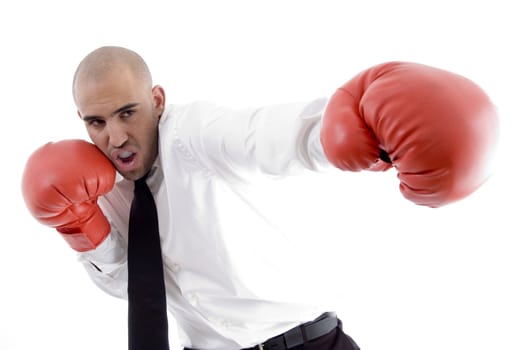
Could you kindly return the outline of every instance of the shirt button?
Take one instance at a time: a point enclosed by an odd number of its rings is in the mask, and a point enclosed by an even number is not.
[[[196,306],[198,302],[198,297],[196,293],[190,293],[188,296],[189,301],[191,305]]]

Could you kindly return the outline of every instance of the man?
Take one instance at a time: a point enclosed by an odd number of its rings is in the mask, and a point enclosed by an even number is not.
[[[78,111],[96,148],[77,140],[47,144],[29,158],[23,181],[24,196],[31,212],[38,220],[57,229],[73,248],[77,250],[90,276],[99,287],[116,297],[127,298],[129,294],[127,251],[130,213],[135,181],[145,178],[156,202],[168,309],[177,321],[181,341],[184,348],[211,349],[269,348],[274,349],[359,349],[354,341],[344,333],[336,316],[313,307],[289,301],[268,300],[255,293],[238,272],[226,239],[229,229],[221,219],[217,202],[218,194],[226,189],[249,208],[253,208],[241,189],[257,174],[286,175],[302,169],[316,170],[331,163],[344,170],[385,170],[394,165],[399,173],[401,192],[409,199],[418,204],[436,207],[461,199],[476,190],[487,178],[487,161],[496,141],[497,119],[494,107],[481,89],[469,80],[455,74],[417,64],[393,62],[373,67],[359,74],[326,101],[233,110],[207,102],[197,102],[182,106],[166,106],[164,88],[153,84],[147,65],[137,53],[121,47],[101,47],[87,55],[80,63],[74,77],[73,94]],[[52,180],[41,180],[35,173],[53,174]],[[121,175],[115,183],[115,170]],[[237,227],[248,231],[252,227]]]

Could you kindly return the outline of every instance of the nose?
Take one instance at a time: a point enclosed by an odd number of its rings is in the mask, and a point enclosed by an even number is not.
[[[128,139],[128,135],[126,130],[123,126],[118,124],[119,123],[108,123],[107,128],[108,135],[109,141],[110,146],[117,148],[121,147],[125,144]]]

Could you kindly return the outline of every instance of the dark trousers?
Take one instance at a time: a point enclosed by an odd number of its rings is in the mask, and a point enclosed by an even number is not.
[[[327,334],[318,338],[314,339],[303,344],[290,349],[291,350],[361,350],[351,337],[344,333],[342,329],[341,321],[338,320],[339,326]],[[184,350],[195,350],[197,349],[184,348]],[[266,350],[272,350],[270,349],[263,349]]]

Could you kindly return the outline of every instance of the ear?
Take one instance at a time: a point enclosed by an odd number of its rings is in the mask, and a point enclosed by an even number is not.
[[[159,85],[157,85],[152,88],[152,98],[155,110],[156,111],[158,116],[160,117],[164,110],[165,104],[165,94],[164,89]]]

